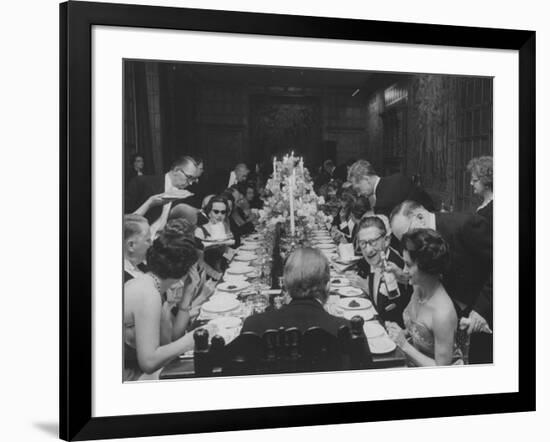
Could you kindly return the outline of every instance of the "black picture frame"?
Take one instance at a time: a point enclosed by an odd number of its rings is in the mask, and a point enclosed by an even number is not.
[[[360,20],[113,4],[69,1],[60,5],[60,311],[60,438],[67,440],[83,440],[328,424],[527,411],[535,411],[535,117],[535,31],[480,28]],[[344,403],[124,416],[92,417],[92,226],[92,134],[91,33],[93,25],[184,30],[315,38],[516,50],[519,54],[519,193],[519,227],[522,235],[519,244],[519,273],[522,290],[519,306],[519,392],[508,393]]]

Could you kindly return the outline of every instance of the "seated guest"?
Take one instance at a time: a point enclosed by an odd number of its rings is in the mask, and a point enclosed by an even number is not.
[[[254,226],[250,218],[250,210],[248,203],[244,197],[244,191],[242,187],[243,186],[235,185],[225,191],[231,194],[234,202],[232,209],[229,214],[230,228],[236,238],[254,232]]]
[[[124,357],[125,363],[124,380],[137,380],[143,372],[151,374],[179,355],[194,348],[194,342],[191,332],[171,342],[174,336],[167,332],[163,305],[167,300],[166,293],[169,288],[175,285],[181,285],[180,280],[185,277],[198,258],[194,239],[184,221],[178,219],[170,221],[155,240],[147,252],[148,272],[126,282],[124,288]],[[189,311],[191,307],[191,298],[187,296],[177,301],[178,312],[175,321],[179,323],[179,329],[184,331],[189,320]]]
[[[385,321],[392,321],[403,327],[402,313],[404,309],[410,301],[411,289],[403,272],[404,264],[403,260],[395,250],[390,247],[390,232],[381,215],[362,217],[357,230],[357,242],[363,258],[358,263],[358,275],[348,277],[352,285],[361,289],[368,294],[381,318]],[[384,271],[393,273],[398,282],[399,298],[389,299],[388,290],[383,277]]]
[[[202,225],[195,230],[195,237],[202,241],[204,246],[204,261],[210,266],[218,272],[223,272],[227,266],[227,260],[224,256],[229,246],[234,244],[233,236],[226,221],[226,217],[228,213],[228,205],[227,200],[220,196],[215,196],[209,200],[204,210],[209,218],[208,223]],[[208,243],[209,240],[220,240],[214,244]]]
[[[124,282],[143,274],[145,260],[147,251],[151,244],[151,237],[149,225],[146,218],[142,216],[133,214],[124,215]]]
[[[169,172],[164,175],[148,176],[137,176],[128,184],[125,197],[125,213],[135,213],[145,216],[148,220],[154,233],[161,229],[170,217],[183,217],[195,224],[197,209],[182,202],[192,194],[185,189],[197,180],[199,172],[194,159],[188,156],[183,156],[174,162]],[[177,195],[178,199],[167,197],[171,194]]]
[[[212,191],[210,181],[205,174],[205,169],[204,160],[199,157],[193,156],[194,161],[197,165],[197,169],[196,180],[189,186],[185,189],[194,194],[186,199],[186,203],[193,207],[198,208],[203,198],[207,195]]]
[[[436,230],[448,243],[450,250],[450,264],[443,274],[443,285],[455,304],[459,316],[468,318],[470,338],[470,363],[492,363],[492,305],[493,301],[492,284],[492,230],[486,219],[478,215],[457,212],[447,213],[438,212],[432,213],[414,201],[405,201],[394,209],[391,216],[391,227],[395,237],[400,238],[409,231],[416,228],[428,228]]]
[[[268,311],[248,317],[245,321],[241,332],[251,331],[261,335],[267,330],[274,329],[296,327],[303,333],[310,327],[319,327],[336,336],[340,327],[350,324],[346,319],[333,316],[325,311],[324,306],[329,294],[330,269],[328,260],[319,250],[311,248],[302,248],[294,251],[286,261],[283,274],[284,286],[292,299],[290,303],[277,310]]]
[[[248,181],[246,185],[245,196],[247,202],[250,208],[251,209],[260,209],[263,207],[263,203],[257,194],[256,183]]]
[[[337,243],[348,243],[352,241],[353,222],[351,212],[351,207],[355,200],[353,193],[349,189],[345,189],[339,192],[338,203],[339,207],[338,211],[332,222],[331,235]]]
[[[237,184],[245,182],[250,172],[246,164],[242,163],[238,163],[235,167],[233,171],[231,171],[229,180],[227,188],[229,188]]]
[[[382,214],[388,217],[395,206],[406,200],[410,200],[415,201],[421,204],[429,210],[434,210],[434,204],[431,197],[422,189],[414,184],[410,179],[401,174],[396,174],[385,177],[380,177],[369,162],[365,160],[359,160],[353,164],[350,168],[348,176],[348,181],[352,183],[354,190],[360,195],[368,197],[375,214]]]
[[[493,221],[493,160],[491,156],[481,156],[483,157],[474,158],[468,163],[467,168],[471,175],[471,179],[470,183],[473,189],[473,194],[483,199],[482,200],[482,204],[476,209],[477,214],[485,218],[492,227]]]
[[[402,242],[405,265],[405,272],[414,288],[410,301],[403,313],[403,317],[406,329],[404,330],[394,322],[387,322],[388,335],[405,353],[412,366],[419,366],[450,365],[456,362],[461,363],[461,355],[455,343],[455,337],[458,321],[456,311],[452,302],[441,281],[441,276],[445,271],[450,259],[449,249],[448,245],[441,235],[432,229],[417,229],[403,236]]]

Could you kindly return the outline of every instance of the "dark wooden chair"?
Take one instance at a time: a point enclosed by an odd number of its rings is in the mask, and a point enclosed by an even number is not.
[[[228,376],[275,373],[312,372],[371,368],[372,358],[366,337],[363,330],[364,319],[356,315],[351,321],[351,329],[346,326],[340,327],[337,338],[319,327],[311,327],[302,334],[298,328],[281,328],[277,330],[268,330],[261,336],[251,332],[244,332],[227,345],[220,336],[214,336],[209,344],[208,332],[204,329],[197,330],[194,335],[195,343],[195,374],[199,376]]]

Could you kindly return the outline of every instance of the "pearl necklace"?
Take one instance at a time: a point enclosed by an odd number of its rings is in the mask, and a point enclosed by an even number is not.
[[[153,281],[154,284],[157,291],[161,294],[161,282],[159,278],[155,275],[151,273],[148,273],[148,274]]]

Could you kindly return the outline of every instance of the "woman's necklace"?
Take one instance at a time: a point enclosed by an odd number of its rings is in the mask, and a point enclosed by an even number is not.
[[[155,287],[159,293],[160,295],[161,293],[161,282],[159,278],[155,275],[152,273],[148,273],[148,274],[153,281]]]

